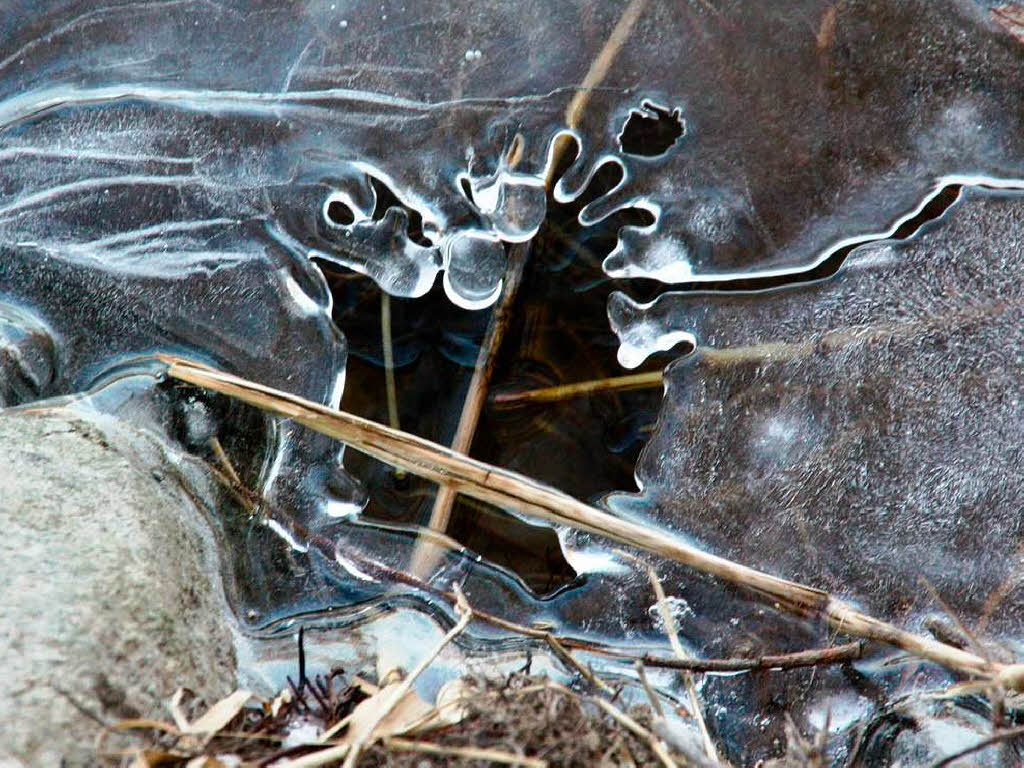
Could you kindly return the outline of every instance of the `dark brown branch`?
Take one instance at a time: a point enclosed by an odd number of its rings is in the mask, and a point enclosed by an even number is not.
[[[699,672],[729,672],[767,670],[774,669],[787,670],[812,666],[840,664],[862,658],[864,645],[863,641],[854,641],[846,644],[827,648],[806,650],[787,654],[771,655],[749,658],[704,659],[696,658],[682,659],[657,657],[647,654],[637,657],[645,666],[678,669]]]

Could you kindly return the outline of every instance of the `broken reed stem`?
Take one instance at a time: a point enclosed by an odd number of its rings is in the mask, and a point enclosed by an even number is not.
[[[557,490],[519,474],[464,456],[443,446],[342,411],[338,411],[256,383],[179,358],[158,356],[172,377],[228,395],[295,422],[340,441],[379,460],[440,484],[449,484],[458,492],[533,518],[590,532],[684,565],[769,598],[778,609],[824,618],[837,632],[884,643],[964,673],[1013,681],[1013,688],[1024,684],[1024,666],[997,664],[965,651],[908,631],[868,615],[824,591],[775,576],[704,551],[663,530],[618,517],[577,500]]]
[[[663,371],[655,371],[621,376],[516,392],[499,393],[492,396],[491,400],[494,405],[500,407],[508,407],[523,404],[558,401],[600,393],[617,392],[663,386]]]
[[[529,253],[529,245],[524,243],[511,246],[501,295],[490,319],[487,331],[481,345],[451,448],[460,453],[468,454],[487,397],[489,383],[505,333],[510,323],[515,300]],[[447,529],[456,492],[452,487],[442,485],[438,488],[428,525],[429,529],[442,533]],[[426,539],[421,539],[413,552],[410,565],[411,572],[424,578],[428,576],[445,552]]]

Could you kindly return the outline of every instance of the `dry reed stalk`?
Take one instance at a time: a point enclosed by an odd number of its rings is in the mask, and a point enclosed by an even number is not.
[[[651,749],[665,768],[677,768],[677,764],[672,758],[659,738],[649,730],[638,723],[628,715],[606,700],[592,696],[589,700],[598,706],[620,724],[639,738],[646,740]]]
[[[671,646],[678,659],[683,660],[691,658],[679,639],[677,626],[669,605],[667,596],[661,581],[653,567],[640,561],[645,567],[656,598],[660,614]],[[704,718],[702,704],[696,686],[692,672],[685,670],[681,672],[693,711],[693,716],[697,723],[707,757],[713,762],[718,762],[717,751]]]
[[[979,675],[999,680],[1014,690],[1024,689],[1024,665],[1003,665],[987,661],[977,655],[913,633],[863,613],[822,590],[783,579],[699,549],[662,530],[610,514],[527,477],[459,454],[449,448],[342,411],[335,411],[302,398],[179,358],[161,356],[171,377],[233,397],[334,438],[381,461],[440,484],[448,484],[461,493],[532,518],[587,531],[676,562],[769,598],[778,609],[824,618],[837,632],[887,644],[969,675]]]
[[[593,90],[603,82],[623,45],[630,36],[636,23],[647,4],[647,0],[632,0],[621,16],[602,49],[592,63],[585,77],[566,110],[565,121],[570,128],[576,128],[589,103]]]

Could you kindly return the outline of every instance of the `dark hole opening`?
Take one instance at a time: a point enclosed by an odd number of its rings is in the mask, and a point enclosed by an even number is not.
[[[468,178],[462,177],[460,180],[460,187],[467,200],[471,203],[475,203],[472,186]]]
[[[375,177],[369,176],[370,182],[376,196],[376,204],[372,216],[374,220],[381,220],[390,208],[397,208],[405,212],[408,222],[408,238],[422,247],[430,247],[434,244],[425,237],[422,217],[420,213],[402,203],[385,183]]]
[[[624,286],[604,276],[600,263],[616,244],[619,227],[652,224],[651,214],[638,210],[620,211],[592,227],[581,228],[576,217],[582,208],[617,185],[623,173],[618,163],[608,163],[598,170],[583,196],[568,206],[550,200],[547,221],[534,241],[489,390],[492,394],[624,375],[615,358],[617,341],[607,322],[606,304],[609,293]],[[528,406],[505,407],[491,401],[483,412],[470,455],[528,475],[584,500],[593,500],[611,491],[634,489],[633,467],[660,408],[661,388],[605,393]],[[439,283],[427,296],[412,300],[388,298],[400,428],[447,445],[452,439],[491,311],[471,312],[451,305]],[[548,594],[574,581],[577,576],[563,557],[554,531],[523,522],[501,510],[460,496],[453,507],[447,534],[491,562],[517,573],[536,594]],[[324,265],[334,298],[335,321],[348,337],[350,353],[342,408],[388,424],[381,316],[383,295],[371,280],[353,273],[334,272]],[[398,475],[389,467],[352,450],[346,454],[346,469],[365,484],[371,500],[364,516],[391,522],[427,523],[437,486],[409,475]],[[659,369],[666,357],[649,362],[647,369]],[[560,163],[562,171],[574,158],[567,152]]]
[[[654,217],[644,209],[623,209],[586,228],[579,225],[579,211],[617,186],[624,172],[618,163],[608,162],[597,169],[581,197],[566,206],[549,199],[548,218],[530,245],[530,254],[489,388],[491,399],[482,414],[470,455],[543,481],[577,497],[591,502],[612,491],[635,489],[634,465],[652,430],[661,404],[661,386],[628,391],[600,390],[582,397],[569,397],[556,388],[583,382],[603,382],[627,373],[616,364],[617,341],[607,322],[607,298],[613,290],[625,290],[635,298],[654,297],[666,287],[654,281],[609,279],[600,265],[615,246],[621,228],[651,226]],[[446,445],[452,440],[491,311],[467,311],[450,304],[439,283],[426,297],[413,300],[388,298],[400,428]],[[535,593],[548,594],[576,580],[552,530],[528,524],[490,505],[458,497],[445,533],[490,562],[517,573]],[[385,384],[381,292],[370,279],[353,273],[332,271],[324,264],[334,297],[335,320],[349,338],[350,354],[343,408],[382,423],[389,423]],[[410,475],[398,475],[389,467],[354,451],[347,453],[346,468],[364,483],[371,499],[365,517],[391,522],[423,524],[429,519],[437,487]],[[675,290],[760,290],[832,276],[857,244],[838,249],[824,262],[806,273],[710,284],[674,286]],[[895,231],[894,239],[907,239],[954,204],[962,188],[950,185]],[[377,195],[376,219],[399,201],[383,184],[373,179]],[[679,347],[651,358],[639,372],[659,370],[666,361],[692,351]],[[559,395],[543,402],[508,399],[506,395],[555,388]],[[555,175],[560,176],[574,159],[572,151],[563,152]],[[422,219],[410,212],[410,233],[422,234]],[[463,191],[471,197],[468,180],[461,180]]]
[[[350,207],[341,201],[337,200],[333,200],[328,204],[327,211],[327,217],[330,223],[339,226],[347,226],[352,224],[355,220],[354,213]]]
[[[643,101],[640,109],[631,111],[619,136],[620,147],[624,153],[637,156],[654,157],[667,153],[685,133],[685,125],[679,109],[669,110],[647,101]]]
[[[901,224],[893,235],[891,239],[901,240],[908,239],[919,231],[927,223],[941,217],[959,198],[963,189],[962,185],[951,185],[944,188],[924,206],[917,215]]]
[[[962,185],[953,184],[943,188],[914,216],[901,223],[893,234],[884,238],[870,238],[838,248],[819,264],[806,271],[769,276],[698,283],[686,283],[672,286],[671,290],[678,291],[710,292],[715,291],[727,292],[764,291],[826,279],[835,275],[842,267],[848,256],[857,248],[868,243],[883,240],[903,241],[912,239],[929,223],[942,217],[959,199],[963,189]],[[630,294],[636,300],[643,302],[650,301],[665,290],[665,286],[657,283],[652,283],[645,287],[632,280]]]

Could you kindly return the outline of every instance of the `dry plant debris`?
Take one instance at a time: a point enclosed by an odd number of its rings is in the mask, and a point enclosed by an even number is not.
[[[299,679],[269,702],[239,689],[195,717],[185,704],[186,692],[181,688],[168,703],[174,723],[134,718],[104,729],[97,738],[96,753],[107,764],[132,768],[266,766],[277,768],[313,768],[317,766],[418,766],[460,764],[543,766],[640,765],[718,765],[678,735],[652,692],[650,706],[633,707],[628,713],[614,703],[620,694],[561,648],[564,660],[577,669],[584,684],[598,694],[586,695],[542,678],[520,673],[501,681],[465,677],[454,680],[442,688],[432,706],[414,691],[414,682],[476,616],[457,584],[454,588],[460,619],[406,676],[401,670],[389,670],[377,686],[355,676],[345,686],[334,683],[344,675],[342,669],[310,680],[305,673],[303,633],[299,631]],[[113,733],[142,738],[142,747],[115,749],[108,744]],[[681,756],[672,754],[672,743]]]
[[[232,766],[274,766],[281,768],[342,765],[353,753],[351,746],[370,729],[374,730],[352,765],[367,766],[521,765],[534,766],[707,765],[700,757],[682,754],[656,736],[662,718],[645,705],[625,709],[603,697],[577,692],[542,677],[516,673],[505,679],[462,678],[446,686],[434,707],[427,704],[409,689],[400,694],[398,706],[391,705],[395,695],[412,677],[379,688],[355,676],[343,683],[340,670],[285,690],[274,700],[262,700],[246,691],[237,691],[190,720],[186,710],[196,708],[197,702],[187,702],[184,690],[175,695],[171,708],[174,722],[128,719],[104,730],[97,742],[97,756],[102,765],[135,768],[228,768]]]

